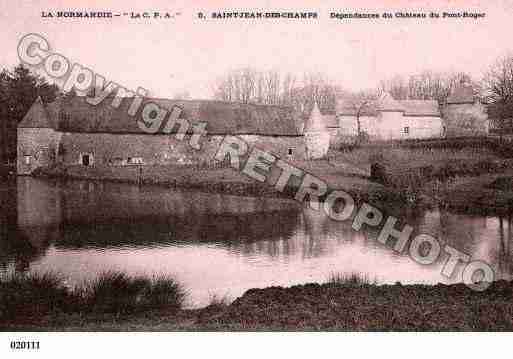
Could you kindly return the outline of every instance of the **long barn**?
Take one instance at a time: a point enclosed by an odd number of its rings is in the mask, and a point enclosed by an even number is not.
[[[152,134],[143,131],[137,122],[140,116],[131,117],[128,113],[131,99],[122,100],[118,107],[113,107],[110,98],[95,106],[88,103],[85,97],[74,96],[70,98],[63,97],[46,105],[38,98],[18,126],[18,151],[17,174],[29,174],[39,167],[47,167],[57,164],[91,166],[161,165],[172,164],[207,164],[212,162],[225,135],[236,135],[251,145],[290,161],[320,158],[327,153],[330,137],[325,135],[325,127],[317,106],[304,124],[292,109],[288,107],[233,103],[202,100],[188,101],[146,98],[143,103],[154,103],[170,112],[177,107],[181,109],[178,121],[184,120],[191,124],[206,123],[206,132],[199,151],[192,148],[188,142],[176,136],[179,128],[175,127],[169,131]]]

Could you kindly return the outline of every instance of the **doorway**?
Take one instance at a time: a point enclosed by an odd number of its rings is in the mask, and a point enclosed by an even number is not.
[[[90,166],[91,162],[91,158],[89,154],[83,154],[81,159],[82,165],[86,166]]]

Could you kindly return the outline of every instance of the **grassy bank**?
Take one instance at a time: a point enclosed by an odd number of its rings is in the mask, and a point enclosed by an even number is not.
[[[290,195],[277,192],[273,187],[256,181],[238,171],[228,167],[224,168],[198,168],[189,166],[155,165],[144,166],[140,175],[138,166],[127,166],[123,167],[103,166],[88,167],[80,166],[65,166],[59,165],[49,168],[39,168],[32,174],[36,177],[45,177],[49,178],[89,180],[106,181],[147,185],[159,185],[175,189],[198,190],[205,192],[226,194],[233,195],[277,197],[281,196],[290,197]]]
[[[134,277],[118,272],[106,272],[90,283],[84,283],[72,288],[66,286],[65,281],[57,275],[50,273],[39,275],[17,275],[6,278],[0,281],[0,323],[5,326],[14,325],[27,325],[34,324],[46,318],[52,319],[69,316],[88,317],[100,315],[127,316],[149,310],[164,309],[175,312],[181,309],[186,297],[186,292],[174,279],[166,277]]]
[[[333,153],[331,158],[335,161],[357,163],[361,166],[370,166],[374,163],[379,164],[369,179],[380,183],[405,201],[403,205],[408,203],[413,204],[424,201],[431,205],[440,205],[441,207],[467,213],[489,214],[511,212],[513,208],[513,189],[511,180],[513,176],[513,151],[510,144],[506,145],[493,139],[457,139],[453,141],[413,141],[400,144],[371,144]],[[494,186],[494,181],[501,181],[501,186]]]
[[[42,278],[22,285],[17,280],[16,287],[37,289],[37,295],[23,290],[18,295],[18,301],[21,294],[30,297],[23,302],[23,307],[38,310],[46,306],[54,307],[51,311],[32,313],[30,320],[22,321],[17,313],[10,321],[0,320],[3,330],[148,331],[200,330],[351,330],[449,330],[454,331],[477,330],[513,330],[513,286],[511,282],[502,281],[494,283],[484,292],[475,292],[463,285],[377,285],[370,280],[356,275],[342,276],[334,274],[325,284],[310,284],[294,286],[289,288],[275,287],[250,290],[230,304],[225,299],[214,297],[210,305],[202,309],[188,310],[179,309],[174,294],[169,299],[169,293],[176,293],[166,284],[163,288],[155,284],[154,290],[162,294],[156,302],[144,302],[149,296],[142,295],[141,303],[152,304],[148,306],[131,302],[127,310],[126,301],[118,298],[134,298],[132,288],[148,287],[148,282],[139,283],[134,279],[123,278],[123,286],[95,283],[86,296],[79,296],[79,303],[95,303],[88,308],[82,307],[82,311],[62,310],[61,300],[69,300],[66,293],[52,277]],[[41,297],[41,293],[51,293],[51,299]],[[120,280],[108,277],[107,282],[116,282]],[[107,305],[112,299],[117,303],[113,306]],[[137,288],[137,293],[147,293]],[[82,298],[90,298],[88,302]]]
[[[432,206],[437,204],[470,212],[480,208],[481,213],[508,210],[513,204],[510,199],[513,195],[513,189],[505,188],[492,194],[477,181],[466,181],[466,188],[446,190],[448,184],[458,181],[491,175],[507,175],[508,170],[513,167],[513,150],[509,151],[509,147],[490,138],[481,139],[470,139],[415,141],[400,143],[370,144],[339,151],[331,150],[327,160],[298,162],[294,164],[306,172],[324,180],[331,189],[339,189],[350,193],[357,202],[368,202],[382,209],[407,209],[411,207],[422,208]],[[172,188],[224,194],[261,197],[280,197],[289,198],[294,197],[300,182],[290,183],[283,194],[272,187],[277,179],[276,174],[272,175],[266,183],[261,183],[229,167],[204,168],[187,166],[153,166],[90,167],[78,166],[56,166],[52,168],[38,170],[35,175],[61,178],[117,181],[166,186]],[[373,163],[378,163],[383,167],[382,176],[371,176],[370,168]],[[461,206],[458,202],[465,197],[465,193],[470,193],[473,199],[472,206]]]
[[[478,214],[483,215],[507,215],[513,213],[513,170],[507,170],[502,173],[489,173],[476,176],[456,176],[445,182],[441,182],[436,180],[427,182],[423,186],[423,191],[437,200],[445,209],[457,212]]]
[[[231,168],[200,169],[191,167],[161,166],[148,166],[144,168],[142,180],[138,182],[135,168],[112,168],[73,166],[66,167],[57,166],[50,168],[41,168],[35,172],[33,176],[75,180],[80,179],[147,184],[152,185],[159,185],[178,190],[195,190],[205,192],[244,196],[293,198],[300,184],[299,180],[288,184],[283,193],[275,190],[274,185],[277,178],[275,173],[269,176],[269,180],[264,183],[259,182],[242,173]],[[352,194],[356,200],[387,201],[391,202],[399,200],[392,189],[388,189],[383,185],[369,181],[368,177],[361,169],[348,167],[343,163],[332,161],[320,160],[318,161],[306,161],[295,164],[301,169],[326,181],[331,189],[342,189]]]

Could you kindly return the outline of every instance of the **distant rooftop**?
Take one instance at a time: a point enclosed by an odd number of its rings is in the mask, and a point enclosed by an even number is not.
[[[404,112],[404,115],[409,116],[440,116],[439,106],[436,100],[394,100],[390,94],[385,94],[382,98],[373,105],[366,106],[361,110],[360,115],[373,117],[378,115],[380,111],[393,111]],[[350,101],[344,99],[340,99],[337,105],[337,114],[343,116],[356,116],[356,109],[351,105]]]
[[[455,104],[474,103],[474,94],[473,87],[469,84],[461,84],[455,88],[451,93],[447,99],[447,104]]]
[[[384,111],[388,111],[405,112],[406,110],[404,106],[398,101],[393,98],[389,93],[385,93],[379,102],[379,110]]]
[[[405,116],[433,116],[440,117],[439,103],[435,100],[402,100],[398,101],[405,109]]]
[[[300,122],[293,109],[288,107],[246,104],[204,100],[174,100],[150,98],[145,98],[141,109],[147,102],[152,102],[170,111],[176,106],[180,107],[182,111],[180,117],[187,120],[192,124],[199,122],[207,122],[206,130],[210,134],[243,134],[296,136],[300,135]],[[128,108],[132,102],[132,98],[124,98],[118,108],[111,107],[112,99],[108,98],[95,107],[86,102],[86,97],[75,96],[70,99],[60,98],[52,103],[45,105],[39,100],[34,103],[18,127],[51,128],[67,132],[101,133],[146,133],[139,128],[136,119],[140,119],[140,113],[135,118],[128,115]],[[177,131],[176,125],[172,132]]]

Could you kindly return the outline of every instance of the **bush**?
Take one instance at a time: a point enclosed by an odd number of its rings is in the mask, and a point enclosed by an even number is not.
[[[230,301],[230,300],[227,295],[223,296],[218,295],[216,294],[212,294],[210,298],[209,304],[206,308],[217,310],[225,308],[229,305]]]
[[[376,280],[370,280],[366,275],[362,275],[358,273],[345,274],[337,273],[331,273],[328,279],[327,284],[333,286],[346,286],[357,287],[367,285],[376,284]]]
[[[81,295],[84,299],[87,307],[90,311],[101,313],[129,313],[146,309],[157,309],[165,307],[171,309],[177,310],[181,308],[186,297],[186,293],[178,283],[173,279],[162,276],[150,279],[142,277],[132,277],[120,272],[107,272],[102,274],[94,281],[81,289]]]
[[[63,284],[61,278],[51,273],[41,274],[31,274],[23,275],[17,274],[6,278],[0,281],[0,320],[11,320],[16,318],[20,319],[46,315],[52,312],[61,311],[68,312],[72,311],[77,303]]]
[[[172,279],[164,276],[159,276],[154,278],[145,294],[146,304],[153,308],[160,308],[164,307],[177,310],[181,308],[185,301],[187,296],[186,292],[179,283]]]
[[[85,314],[100,314],[104,313],[123,314],[131,313],[143,310],[164,309],[170,309],[174,311],[181,309],[185,301],[187,294],[180,284],[171,278],[160,276],[151,278],[141,277],[132,277],[120,272],[107,272],[100,275],[95,281],[77,286],[73,291],[65,286],[61,277],[51,273],[10,276],[0,281],[0,321],[19,322],[42,320],[45,315],[59,312]]]

